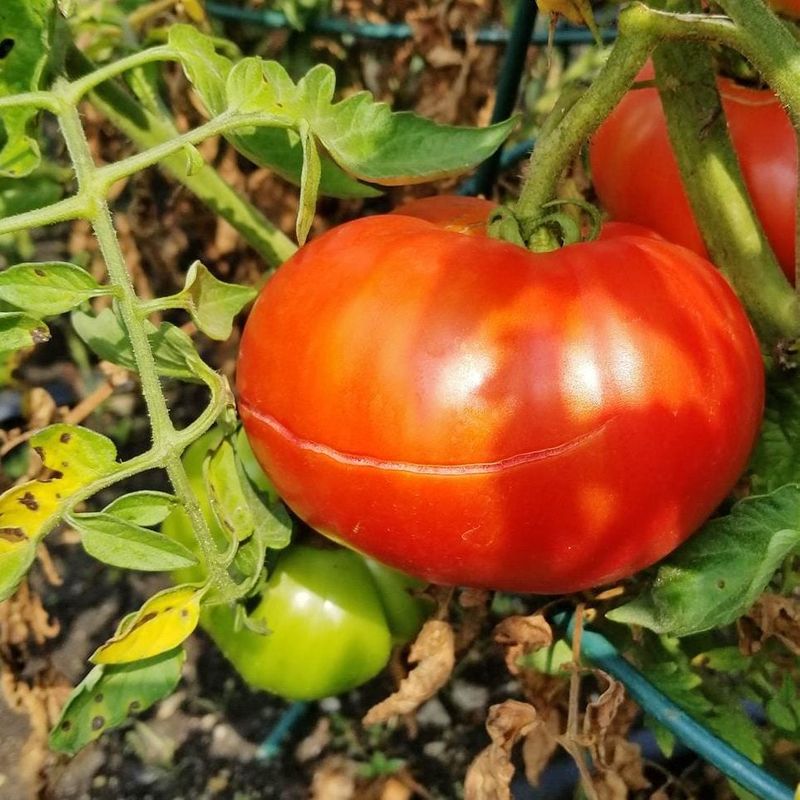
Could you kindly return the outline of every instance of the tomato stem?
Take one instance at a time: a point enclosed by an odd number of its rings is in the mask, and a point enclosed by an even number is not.
[[[637,6],[621,11],[619,37],[605,65],[591,87],[566,109],[558,105],[553,113],[559,115],[554,123],[549,119],[547,129],[538,141],[531,158],[529,171],[514,210],[518,219],[535,219],[544,215],[544,205],[556,198],[559,181],[564,171],[579,153],[581,147],[629,89],[655,44],[655,39],[646,33],[638,32],[630,36],[625,29],[624,19],[640,12]],[[552,242],[542,241],[542,237],[535,237],[530,247],[535,250],[552,249]]]
[[[703,42],[664,42],[653,53],[657,83],[668,126],[672,148],[678,162],[686,191],[711,259],[732,283],[747,307],[752,321],[764,342],[769,345],[782,338],[792,338],[800,334],[800,300],[786,280],[752,205],[730,137],[726,119],[718,91],[711,53]]]

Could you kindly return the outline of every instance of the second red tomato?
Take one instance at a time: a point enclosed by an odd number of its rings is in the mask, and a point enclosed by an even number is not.
[[[597,131],[589,147],[593,181],[602,203],[614,219],[637,223],[652,228],[670,241],[683,245],[702,255],[707,253],[682,184],[679,169],[672,151],[659,95],[655,88],[632,89]],[[719,86],[734,146],[756,211],[785,274],[793,283],[795,270],[795,216],[797,189],[797,146],[793,126],[773,91],[747,88],[727,79],[720,79]],[[654,77],[651,66],[638,75],[642,80]]]

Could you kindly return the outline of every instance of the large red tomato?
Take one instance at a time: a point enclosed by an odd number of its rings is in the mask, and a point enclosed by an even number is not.
[[[763,401],[763,368],[757,341],[734,293],[709,263],[687,250],[661,240],[627,233],[539,255],[484,236],[468,236],[419,218],[398,214],[361,219],[335,228],[304,247],[269,280],[253,308],[243,336],[237,376],[240,413],[257,457],[289,505],[313,527],[393,566],[434,582],[554,594],[594,586],[628,575],[656,561],[683,541],[714,509],[742,472],[759,424]]]
[[[630,91],[594,135],[589,149],[593,180],[600,200],[613,218],[637,223],[650,227],[672,241],[683,245],[702,255],[707,254],[681,181],[679,169],[670,145],[664,116],[657,89],[645,88]],[[778,99],[771,91],[747,88],[727,79],[720,79],[719,86],[732,138],[748,189],[767,236],[787,277],[794,282],[795,262],[795,216],[797,189],[797,146],[793,127]],[[639,75],[640,79],[652,78],[654,73],[651,65]]]

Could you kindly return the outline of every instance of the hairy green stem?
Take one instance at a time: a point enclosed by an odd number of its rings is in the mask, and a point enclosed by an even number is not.
[[[101,84],[126,72],[149,63],[164,61],[173,61],[178,59],[176,51],[167,45],[142,50],[95,69],[82,77],[72,82],[70,86],[70,102],[75,105],[88,93]]]
[[[192,130],[139,153],[98,169],[96,176],[105,190],[117,181],[136,173],[167,159],[174,155],[211,137],[238,129],[262,125],[279,125],[283,122],[273,115],[261,113],[237,114],[233,112],[226,112]],[[184,173],[191,173],[190,164],[184,163]]]
[[[22,230],[83,218],[88,218],[92,212],[91,203],[81,192],[76,195],[46,206],[0,219],[0,235],[12,233]]]
[[[785,278],[753,208],[730,137],[718,90],[710,52],[705,44],[694,42],[665,42],[653,54],[658,87],[667,120],[672,148],[679,165],[688,197],[712,260],[729,279],[741,296],[763,341],[774,342],[782,338],[792,338],[800,335],[800,300]]]
[[[545,205],[556,197],[558,183],[564,171],[579,153],[581,147],[628,90],[655,45],[655,39],[647,35],[627,35],[624,20],[636,11],[635,7],[621,11],[619,37],[605,65],[591,87],[566,110],[556,124],[552,124],[544,138],[539,139],[531,157],[529,172],[514,210],[517,217],[522,220],[523,238],[527,239],[530,232],[525,230],[525,220],[539,219],[543,214]]]
[[[4,109],[28,106],[49,111],[55,114],[58,108],[58,102],[49,91],[33,91],[1,97],[0,98],[0,110]]]
[[[185,186],[213,211],[231,224],[271,267],[277,267],[291,256],[297,249],[296,245],[255,207],[225,182],[211,165],[205,163],[192,173],[187,175],[185,155],[178,153],[166,158],[160,166]],[[172,140],[180,135],[169,117],[155,114],[138,103],[116,82],[108,81],[96,87],[90,96],[93,104],[140,149],[150,148]],[[75,46],[69,46],[67,56],[67,69],[71,77],[78,79],[94,70],[94,66]]]
[[[106,263],[110,283],[118,289],[117,307],[126,330],[137,367],[150,420],[153,451],[164,458],[164,464],[179,501],[188,515],[204,555],[212,585],[222,587],[232,582],[220,560],[213,539],[180,459],[181,451],[178,434],[172,423],[147,335],[139,315],[139,300],[127,269],[104,194],[98,191],[97,176],[98,169],[92,158],[77,108],[65,102],[58,116],[63,136],[73,163],[80,193],[90,199],[93,208],[89,219]],[[57,95],[68,90],[68,84],[57,80],[53,88]]]

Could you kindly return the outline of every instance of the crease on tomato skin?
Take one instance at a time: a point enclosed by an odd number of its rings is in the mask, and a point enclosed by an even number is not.
[[[617,415],[609,417],[596,427],[561,444],[546,448],[519,453],[492,461],[457,464],[429,464],[383,459],[370,456],[347,453],[320,442],[316,442],[296,435],[274,417],[255,408],[244,400],[240,399],[238,404],[241,409],[272,429],[298,449],[327,457],[342,464],[357,467],[362,466],[381,470],[419,474],[452,475],[457,476],[473,474],[477,475],[501,472],[538,461],[543,461],[572,451],[603,433],[605,428],[615,419]]]

